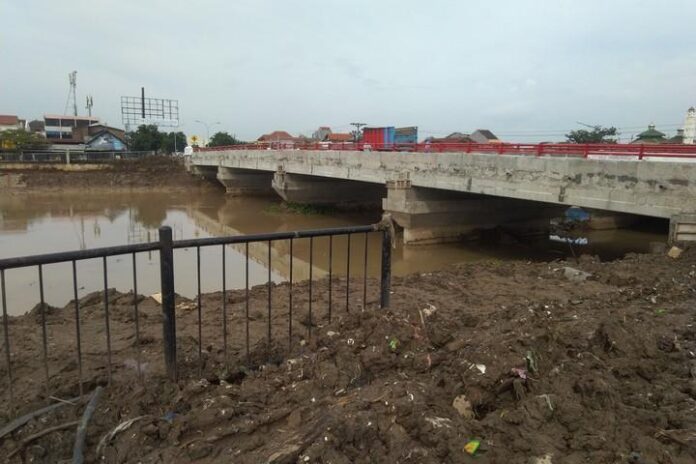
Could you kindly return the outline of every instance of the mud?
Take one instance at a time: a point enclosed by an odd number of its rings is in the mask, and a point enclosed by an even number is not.
[[[36,192],[58,191],[62,193],[73,191],[101,191],[108,190],[145,191],[188,188],[214,189],[219,187],[214,183],[205,181],[186,172],[182,159],[165,156],[153,156],[137,160],[119,160],[104,164],[82,164],[74,165],[74,170],[65,170],[66,166],[50,167],[41,164],[21,166],[14,165],[12,170],[0,164],[0,188],[7,191]]]
[[[228,329],[227,367],[223,339],[222,293],[203,295],[200,353],[197,301],[177,299],[179,383],[167,382],[163,370],[159,307],[152,298],[139,297],[140,350],[136,350],[133,295],[109,291],[112,356],[111,383],[105,390],[87,431],[87,462],[372,463],[610,463],[683,464],[696,462],[696,333],[694,327],[696,252],[688,249],[677,261],[662,255],[632,255],[609,264],[584,256],[576,263],[474,262],[443,271],[394,279],[391,309],[379,310],[377,283],[369,282],[366,305],[362,301],[362,281],[351,281],[350,312],[345,309],[345,280],[334,280],[331,318],[329,323],[327,280],[313,283],[311,315],[308,311],[308,283],[293,286],[293,323],[289,324],[289,285],[272,286],[271,345],[266,342],[268,332],[267,287],[252,288],[247,319],[244,292],[227,293]],[[0,455],[8,457],[27,437],[49,427],[79,419],[90,391],[108,381],[103,294],[93,294],[80,301],[85,398],[31,421],[0,442]],[[15,406],[12,412],[5,397],[1,404],[2,422],[55,401],[46,399],[41,344],[41,310],[37,307],[26,315],[10,319]],[[74,309],[71,303],[64,308],[46,308],[50,394],[63,400],[79,395]],[[75,430],[57,431],[31,442],[6,462],[57,462],[70,458]],[[473,457],[463,447],[474,438],[481,444]],[[107,438],[97,454],[99,441],[123,422],[123,430]],[[249,353],[244,337],[249,320]],[[590,274],[566,271],[567,265]],[[8,374],[3,362],[0,379]]]

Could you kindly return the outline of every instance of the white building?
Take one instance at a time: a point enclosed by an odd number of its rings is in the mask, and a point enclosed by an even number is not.
[[[687,112],[686,118],[684,123],[683,142],[685,144],[694,144],[696,137],[696,110],[694,107],[690,107]]]
[[[83,143],[85,136],[90,125],[99,124],[99,119],[95,117],[44,114],[44,129],[46,137],[49,141],[60,143]]]

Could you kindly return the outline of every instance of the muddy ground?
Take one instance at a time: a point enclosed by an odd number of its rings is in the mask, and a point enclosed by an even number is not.
[[[87,429],[87,462],[376,463],[610,463],[683,464],[696,462],[696,250],[690,250],[676,260],[663,255],[631,255],[620,261],[605,263],[583,256],[578,263],[487,262],[455,266],[445,271],[394,279],[391,309],[378,310],[376,282],[370,282],[366,306],[362,301],[361,280],[351,281],[350,312],[345,309],[345,280],[334,280],[332,318],[329,324],[327,280],[315,282],[312,293],[312,318],[308,314],[308,284],[293,286],[293,340],[288,339],[288,284],[272,287],[271,346],[267,345],[267,287],[257,287],[250,291],[248,356],[246,350],[246,300],[243,292],[228,292],[228,364],[225,368],[221,293],[203,295],[201,356],[199,361],[196,301],[177,300],[179,383],[168,382],[163,375],[160,308],[152,298],[139,297],[140,350],[136,345],[133,295],[109,291],[112,355],[112,383],[106,387]],[[0,454],[8,462],[69,462],[75,435],[74,427],[51,433],[29,442],[24,440],[46,428],[79,420],[91,391],[108,381],[103,294],[93,294],[80,300],[84,396],[22,426],[0,441]],[[15,399],[12,412],[4,383],[0,423],[58,400],[46,398],[41,345],[41,312],[36,307],[29,314],[9,320]],[[74,310],[72,305],[47,310],[50,395],[65,400],[79,396]],[[463,447],[473,439],[481,443],[472,456]],[[8,375],[3,352],[0,379]],[[587,272],[589,276],[566,270],[566,265]],[[142,379],[138,374],[138,358],[142,364]]]
[[[103,164],[77,164],[73,166],[76,170],[67,172],[64,165],[59,169],[38,164],[25,167],[15,165],[10,169],[0,163],[0,190],[37,192],[54,191],[67,192],[77,190],[81,191],[108,190],[137,190],[152,191],[152,189],[163,189],[200,188],[207,189],[222,188],[214,183],[205,181],[186,172],[182,159],[168,156],[152,156],[137,160],[119,160]]]

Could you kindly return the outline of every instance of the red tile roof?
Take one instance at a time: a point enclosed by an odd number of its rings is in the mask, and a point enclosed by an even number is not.
[[[328,135],[326,140],[330,142],[348,142],[353,140],[353,135],[349,133],[332,133]]]
[[[0,115],[0,125],[17,125],[19,121],[18,117],[15,115]]]
[[[294,140],[295,138],[285,131],[275,131],[268,134],[265,134],[258,138],[258,141],[266,142]]]

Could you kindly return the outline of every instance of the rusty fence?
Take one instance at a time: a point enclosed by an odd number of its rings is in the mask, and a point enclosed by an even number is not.
[[[112,377],[112,346],[110,325],[108,256],[130,256],[132,260],[133,317],[136,351],[141,347],[138,303],[138,269],[136,255],[140,253],[158,251],[161,283],[161,302],[164,363],[168,377],[175,382],[179,376],[177,358],[177,336],[175,309],[174,249],[196,249],[198,355],[199,373],[202,361],[201,247],[222,247],[222,307],[224,356],[227,363],[228,335],[227,293],[233,290],[226,288],[226,275],[229,267],[225,259],[225,245],[236,245],[245,250],[246,284],[246,335],[245,346],[249,353],[249,244],[265,244],[268,248],[268,268],[267,297],[268,326],[265,336],[269,345],[272,341],[271,321],[273,285],[272,280],[271,246],[274,242],[285,241],[289,243],[290,271],[289,279],[290,293],[289,306],[288,349],[292,349],[293,285],[293,242],[299,239],[309,239],[308,311],[310,338],[312,323],[312,273],[314,240],[319,237],[329,237],[328,293],[328,315],[330,321],[333,303],[332,289],[335,279],[335,266],[331,256],[335,247],[334,237],[346,235],[347,253],[345,294],[338,297],[345,298],[345,308],[349,309],[350,299],[351,247],[364,247],[364,255],[362,275],[362,281],[353,279],[353,286],[362,284],[363,302],[366,302],[367,288],[368,234],[381,234],[379,293],[380,308],[388,308],[390,295],[392,234],[389,227],[382,224],[249,235],[214,237],[173,241],[171,228],[167,226],[159,228],[159,240],[154,242],[12,258],[0,259],[0,301],[2,305],[2,348],[6,370],[6,399],[13,405],[14,372],[11,351],[13,337],[7,303],[6,273],[15,269],[35,267],[37,271],[39,300],[38,317],[41,327],[41,353],[46,389],[50,386],[49,350],[47,332],[47,318],[44,294],[44,266],[59,263],[71,263],[75,334],[75,348],[80,394],[83,390],[83,350],[81,335],[81,310],[78,295],[79,282],[76,263],[83,260],[101,259],[103,271],[103,328],[106,353],[104,361],[108,383]]]

